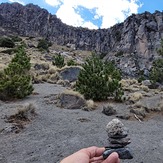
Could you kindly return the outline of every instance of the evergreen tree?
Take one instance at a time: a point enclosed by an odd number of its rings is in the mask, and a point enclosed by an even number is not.
[[[119,83],[121,77],[120,73],[111,62],[104,62],[98,57],[94,55],[92,55],[92,57],[86,59],[86,62],[82,65],[83,69],[80,72],[76,85],[76,90],[78,91],[85,96],[86,99],[101,100],[105,100],[109,97],[107,96],[114,96],[116,100],[120,100],[121,97],[119,97],[123,94],[123,92]]]
[[[163,84],[163,40],[161,40],[161,48],[157,51],[160,56],[161,57],[157,59],[153,62],[152,69],[151,68],[150,73],[149,77],[152,82],[153,83],[154,83],[158,82]]]
[[[31,78],[29,74],[30,66],[30,58],[28,57],[27,56],[23,47],[19,47],[19,48],[15,56],[9,64],[7,68],[5,68],[3,72],[0,72],[0,98],[1,100],[5,100],[15,98],[23,98],[31,94],[33,90],[33,87],[31,83]]]

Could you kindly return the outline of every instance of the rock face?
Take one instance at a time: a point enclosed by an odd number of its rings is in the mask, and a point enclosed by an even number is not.
[[[10,4],[8,3],[2,3],[0,6],[0,35],[13,34],[17,34],[23,36],[29,36],[36,37],[41,36],[50,40],[60,45],[73,45],[74,49],[88,50],[95,51],[101,53],[108,60],[114,60],[119,66],[125,74],[132,76],[137,74],[139,70],[143,70],[145,74],[150,69],[151,65],[150,63],[157,57],[156,48],[160,48],[160,41],[163,36],[163,12],[157,11],[153,14],[146,12],[142,14],[132,15],[126,19],[123,23],[117,24],[112,27],[107,29],[91,30],[84,28],[76,28],[65,24],[60,21],[55,15],[51,15],[48,11],[37,6],[32,4],[30,4],[23,6],[17,3]]]
[[[103,154],[103,158],[105,159],[113,152],[117,152],[119,156],[120,159],[131,159],[133,158],[133,154],[132,156],[130,149],[126,147],[127,145],[131,143],[130,138],[126,137],[128,136],[128,131],[127,129],[119,119],[113,119],[112,121],[107,124],[106,129],[108,136],[109,145],[106,148],[105,152]]]

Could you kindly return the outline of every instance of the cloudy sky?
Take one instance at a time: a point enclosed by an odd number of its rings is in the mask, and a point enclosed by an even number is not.
[[[10,3],[14,2],[18,2],[24,5],[31,3],[36,4],[43,8],[47,9],[51,14],[55,14],[59,18],[65,23],[69,25],[76,26],[86,27],[92,29],[104,28],[108,28],[113,25],[117,23],[121,22],[133,13],[141,13],[145,11],[148,11],[152,13],[156,10],[163,11],[163,0],[0,0],[0,3],[4,2],[8,2]]]

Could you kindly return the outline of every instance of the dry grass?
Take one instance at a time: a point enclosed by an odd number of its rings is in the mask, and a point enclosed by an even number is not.
[[[138,92],[137,92],[130,94],[129,100],[135,102],[133,101],[137,101],[143,98],[143,97],[142,93]]]
[[[18,110],[15,114],[8,117],[7,120],[9,123],[16,123],[20,124],[18,123],[28,122],[32,120],[34,116],[38,115],[36,113],[36,108],[37,108],[34,104],[30,103],[28,104],[27,104],[20,109],[19,107]]]
[[[65,89],[64,94],[67,94],[77,96],[83,99],[84,99],[84,96],[78,92],[76,91],[70,90],[66,90]]]
[[[93,100],[87,100],[86,103],[86,105],[89,110],[93,110],[97,107]]]

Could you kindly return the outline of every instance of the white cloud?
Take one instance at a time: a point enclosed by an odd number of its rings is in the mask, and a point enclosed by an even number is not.
[[[8,0],[11,2],[17,2],[23,5],[25,5],[25,3],[23,1],[19,0]]]
[[[69,25],[75,26],[79,26],[91,28],[99,28],[91,22],[89,21],[85,21],[81,16],[77,9],[80,5],[81,6],[87,9],[93,9],[95,10],[95,14],[93,18],[91,19],[97,20],[102,17],[102,24],[100,28],[107,28],[119,22],[123,22],[125,18],[133,13],[137,13],[138,12],[138,8],[142,6],[141,5],[138,0],[113,0],[115,1],[107,0],[45,0],[47,3],[53,6],[58,6],[59,4],[59,8],[56,14],[58,18],[59,18],[65,23]]]
[[[62,0],[45,0],[45,2],[52,6],[57,6],[61,4]]]

